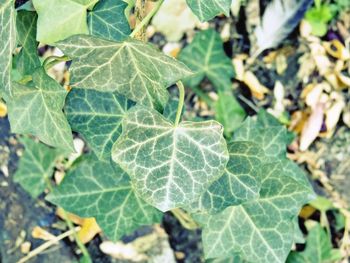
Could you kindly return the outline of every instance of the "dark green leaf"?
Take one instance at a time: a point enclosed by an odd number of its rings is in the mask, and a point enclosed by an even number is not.
[[[219,34],[213,29],[208,30],[202,31],[196,34],[194,39],[191,44],[184,48],[179,55],[179,60],[183,61],[195,74],[186,79],[187,84],[191,86],[197,86],[206,76],[218,90],[231,90],[231,78],[234,77],[234,69],[231,60],[226,55],[223,49],[222,42]]]
[[[98,160],[95,156],[91,155],[83,160],[71,171],[66,175],[63,182],[46,198],[51,202],[62,207],[66,210],[82,217],[95,217],[97,222],[107,236],[111,239],[115,241],[119,240],[124,234],[129,234],[141,226],[160,222],[161,217],[161,213],[141,200],[134,192],[127,174],[120,169],[117,165]]]
[[[134,104],[122,96],[115,93],[107,92],[103,92],[78,88],[73,88],[73,90],[68,94],[65,108],[65,112],[73,130],[80,133],[89,144],[92,149],[99,159],[104,160],[110,160],[111,156],[111,149],[113,144],[117,139],[121,132],[121,122],[125,112]]]
[[[99,37],[111,40],[120,41],[126,38],[130,33],[130,29],[128,21],[124,15],[124,11],[128,4],[121,0],[105,0],[96,4],[94,8],[88,15],[88,23],[90,34]]]
[[[41,65],[37,51],[38,43],[36,40],[36,30],[37,16],[35,12],[27,11],[20,11],[17,15],[17,32],[18,40],[22,48],[18,56],[17,65],[17,69],[23,76],[27,75],[31,75],[35,69]]]
[[[62,152],[56,149],[51,148],[41,143],[35,142],[34,140],[27,138],[23,138],[20,140],[24,146],[25,150],[23,155],[20,160],[18,168],[14,176],[14,181],[18,183],[34,198],[38,196],[44,191],[47,186],[47,180],[52,176],[55,163],[58,158],[62,156]]]
[[[187,2],[189,6],[192,10],[193,12],[202,22],[207,21],[219,14],[223,13],[227,16],[229,16],[230,9],[232,1],[233,0],[187,0]]]

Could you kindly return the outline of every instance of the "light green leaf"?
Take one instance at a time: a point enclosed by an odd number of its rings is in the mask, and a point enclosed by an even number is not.
[[[126,38],[130,33],[130,27],[128,21],[124,15],[122,15],[127,5],[124,1],[120,0],[105,0],[98,3],[94,8],[88,15],[88,23],[90,34],[99,37],[111,40],[120,41]]]
[[[65,107],[65,112],[69,122],[73,130],[80,133],[88,143],[91,148],[99,159],[104,160],[110,160],[112,146],[121,133],[121,122],[125,112],[134,104],[122,96],[115,93],[107,92],[103,92],[78,88],[75,88],[68,94]]]
[[[218,92],[219,97],[215,104],[215,110],[216,114],[215,116],[216,120],[223,124],[226,137],[230,137],[235,130],[241,125],[246,115],[245,111],[238,102],[231,92]]]
[[[35,69],[41,65],[37,51],[38,43],[36,40],[36,30],[37,16],[35,12],[27,11],[20,11],[17,15],[17,31],[18,41],[22,47],[22,48],[18,56],[17,65],[17,70],[23,75],[21,76],[27,75],[31,75]]]
[[[333,247],[330,238],[325,230],[320,226],[322,225],[318,224],[309,231],[306,242],[306,247],[304,251],[300,252],[291,252],[287,259],[287,263],[325,263],[336,262],[342,258],[341,251],[337,249],[333,249]]]
[[[167,103],[169,94],[166,88],[182,78],[189,76],[191,72],[184,64],[160,52],[153,46],[134,39],[128,39],[123,42],[114,42],[97,38],[92,36],[78,35],[61,42],[57,45],[64,53],[73,59],[73,63],[71,67],[72,77],[72,85],[88,89],[94,89],[102,91],[116,91],[130,99],[148,106],[153,106],[160,110]]]
[[[24,146],[25,150],[23,155],[20,159],[18,168],[14,176],[14,181],[18,183],[34,198],[38,197],[45,189],[47,186],[47,181],[52,175],[56,160],[60,157],[62,157],[62,152],[35,141],[29,138],[21,138],[21,142]]]
[[[62,40],[70,36],[77,34],[88,34],[89,32],[87,24],[87,10],[92,7],[99,0],[33,0],[33,4],[38,14],[37,33],[37,40],[47,44],[52,44],[60,40]]]
[[[313,198],[313,192],[308,183],[303,184],[296,178],[289,176],[301,171],[290,171],[288,166],[283,161],[262,165],[259,171],[262,181],[259,199],[247,202],[237,206],[232,206],[228,208],[221,213],[211,216],[203,231],[203,240],[204,250],[207,258],[212,258],[233,255],[239,252],[242,258],[250,262],[284,262],[291,248],[295,235],[295,228],[293,220],[299,211],[301,206]]]
[[[208,187],[214,181],[222,174],[228,160],[228,155],[225,141],[222,135],[222,126],[215,121],[197,122],[183,122],[176,126],[156,111],[145,107],[137,106],[130,110],[123,121],[123,132],[113,147],[112,152],[112,158],[131,176],[136,190],[145,201],[163,211],[167,211],[174,208],[189,205],[197,199]]]
[[[220,90],[231,90],[231,78],[234,77],[234,69],[231,61],[224,52],[220,35],[213,29],[208,30],[202,31],[196,34],[194,40],[186,47],[182,50],[179,56],[179,60],[185,63],[195,74],[186,79],[187,84],[191,86],[196,86],[206,77],[212,82],[214,86]]]
[[[187,0],[187,2],[189,6],[195,15],[203,22],[207,21],[211,19],[217,15],[221,13],[223,13],[227,16],[229,16],[230,9],[232,2],[232,0]]]
[[[0,97],[7,98],[12,95],[11,84],[12,55],[13,52],[16,46],[16,28],[15,24],[16,18],[16,12],[14,6],[14,0],[0,0],[0,55]]]
[[[38,137],[43,142],[51,146],[64,149],[67,151],[74,151],[72,133],[69,125],[62,111],[64,104],[67,91],[56,82],[55,80],[48,76],[43,68],[38,68],[33,74],[33,83],[26,86],[13,82],[13,97],[8,103],[8,113],[12,132],[23,134],[30,134]]]
[[[222,211],[229,206],[238,205],[247,201],[253,200],[258,198],[261,184],[261,178],[258,173],[258,171],[265,160],[264,151],[257,144],[250,142],[232,142],[228,144],[228,149],[230,158],[223,175],[211,185],[205,193],[201,197],[199,203],[192,204],[191,210],[197,210],[206,211],[210,213],[217,213]]]
[[[67,174],[63,181],[47,198],[47,200],[57,205],[62,207],[66,210],[82,217],[95,217],[97,222],[107,236],[111,239],[115,241],[119,240],[123,235],[128,234],[137,229],[138,227],[159,222],[161,218],[161,213],[154,208],[148,205],[134,194],[128,175],[124,172],[116,165],[109,162],[101,161],[91,155],[78,163],[76,167]]]

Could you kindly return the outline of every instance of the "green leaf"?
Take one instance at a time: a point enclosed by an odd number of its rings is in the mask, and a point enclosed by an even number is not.
[[[26,86],[13,82],[13,97],[8,103],[8,113],[12,132],[23,134],[30,134],[38,137],[43,142],[51,146],[64,149],[67,151],[74,151],[72,134],[70,127],[62,110],[67,92],[64,88],[59,85],[55,80],[48,76],[43,68],[38,68],[33,74],[33,82]]]
[[[250,262],[284,262],[289,252],[295,237],[295,228],[293,220],[299,211],[301,206],[313,198],[313,193],[308,183],[302,183],[293,176],[301,171],[290,170],[290,167],[284,163],[290,161],[283,161],[262,165],[259,171],[262,181],[259,199],[250,201],[238,206],[232,206],[228,208],[221,213],[211,216],[203,230],[203,244],[205,253],[207,258],[212,258],[233,255],[238,253],[246,260]]]
[[[260,145],[263,149],[266,155],[272,159],[270,160],[275,160],[279,158],[284,158],[286,153],[286,147],[288,140],[287,132],[285,128],[281,125],[277,126],[273,126],[268,124],[269,123],[264,123],[264,119],[259,117],[258,119],[254,118],[248,117],[241,127],[234,133],[233,140],[236,141],[251,141],[256,143]]]
[[[216,114],[215,116],[216,120],[223,124],[224,128],[224,133],[226,137],[230,137],[235,130],[241,125],[246,115],[244,110],[238,102],[231,92],[218,92],[219,97],[215,104],[215,110]]]
[[[179,100],[176,98],[171,98],[166,105],[163,112],[163,116],[169,120],[169,121],[174,122],[175,122]],[[185,111],[185,107],[183,107],[182,111],[182,115]]]
[[[98,0],[33,0],[33,4],[38,14],[37,33],[37,40],[47,44],[51,44],[64,39],[70,36],[78,34],[88,34],[89,32],[87,24],[87,10],[93,6]]]
[[[130,33],[130,27],[128,21],[124,15],[122,15],[127,5],[124,1],[120,0],[105,0],[98,3],[94,8],[88,15],[88,23],[90,34],[99,37],[111,40],[120,41],[125,39]]]
[[[194,203],[191,207],[193,211],[199,210],[211,213],[217,213],[222,211],[226,208],[233,205],[238,205],[247,201],[256,199],[258,198],[261,184],[261,179],[258,175],[258,171],[265,160],[264,151],[257,144],[250,142],[232,142],[228,144],[229,157],[230,158],[223,175],[211,185],[205,193],[201,197],[199,203]]]
[[[16,13],[13,0],[0,0],[0,55],[0,97],[7,98],[12,95],[11,84],[12,55],[13,52],[16,46],[16,28],[15,24],[16,18]]]
[[[231,78],[234,77],[234,69],[231,60],[226,55],[223,49],[222,42],[219,34],[213,29],[202,31],[196,34],[194,40],[186,47],[182,50],[179,56],[179,60],[185,63],[195,74],[186,79],[187,84],[191,86],[197,86],[206,76],[212,82],[214,86],[220,90],[227,90],[231,89]]]
[[[225,141],[222,135],[222,126],[215,121],[197,122],[183,122],[176,126],[156,111],[145,107],[137,106],[130,110],[123,121],[123,132],[113,147],[112,152],[112,158],[131,176],[136,190],[145,201],[163,211],[167,211],[176,207],[187,206],[196,200],[208,187],[214,181],[222,174],[228,160],[228,155]]]
[[[326,231],[322,228],[320,224],[318,224],[309,231],[306,242],[306,247],[304,251],[300,252],[291,252],[287,259],[287,263],[319,263],[336,262],[342,258],[341,251],[337,249],[333,249],[333,247],[329,237]]]
[[[202,22],[208,21],[217,15],[221,13],[223,13],[227,16],[229,16],[231,4],[232,4],[232,0],[187,0],[187,2],[189,6],[193,12],[200,20]]]
[[[161,218],[161,213],[141,200],[133,191],[128,175],[124,172],[116,165],[109,162],[100,161],[92,155],[79,162],[76,167],[67,174],[63,181],[47,198],[47,200],[57,205],[62,207],[66,210],[82,217],[95,217],[98,224],[109,238],[116,241],[126,234],[130,233],[143,225],[158,223]]]
[[[36,40],[36,30],[37,16],[35,12],[27,11],[20,11],[17,15],[17,19],[16,23],[18,40],[22,48],[18,56],[17,65],[17,69],[23,76],[27,75],[31,75],[35,69],[41,65],[37,51],[38,43]]]
[[[134,104],[122,96],[115,93],[107,92],[103,92],[78,88],[73,88],[71,92],[68,94],[65,107],[65,112],[69,122],[73,130],[80,133],[88,143],[91,148],[99,159],[104,160],[110,160],[112,146],[121,133],[121,122],[125,112]]]
[[[52,175],[56,160],[60,157],[62,157],[62,152],[35,141],[29,138],[21,138],[20,141],[24,146],[25,150],[23,155],[20,159],[18,168],[14,176],[14,181],[18,183],[34,198],[38,197],[45,189],[47,186],[47,181]]]
[[[94,89],[102,91],[116,91],[121,94],[134,101],[139,102],[147,106],[153,106],[160,110],[167,103],[169,94],[166,88],[181,79],[190,75],[191,71],[182,63],[160,52],[153,46],[134,39],[128,39],[123,42],[114,42],[97,38],[92,36],[81,36],[74,36],[64,41],[60,42],[57,46],[67,55],[73,59],[73,63],[71,67],[72,77],[72,85],[88,89]]]

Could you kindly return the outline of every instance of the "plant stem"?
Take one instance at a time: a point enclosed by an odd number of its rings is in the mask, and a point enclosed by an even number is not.
[[[147,16],[143,18],[141,22],[136,24],[136,26],[132,33],[131,32],[130,37],[136,37],[137,33],[142,30],[144,30],[145,26],[148,25],[148,24],[154,15],[157,13],[161,6],[164,1],[165,0],[158,0],[155,7],[151,10],[151,12],[147,14]],[[140,7],[137,6],[136,9],[138,10]],[[137,0],[141,2],[145,0]],[[140,39],[143,40],[143,37]],[[141,13],[141,10],[140,11]],[[136,15],[137,17],[137,14]]]
[[[184,104],[185,95],[185,91],[183,83],[180,81],[179,80],[176,84],[179,90],[179,101],[176,116],[175,122],[175,126],[177,126],[179,124],[181,117]]]
[[[176,218],[178,219],[182,226],[186,228],[186,229],[193,230],[198,228],[198,226],[197,224],[192,218],[189,214],[182,210],[178,208],[176,208],[172,210],[171,211]]]
[[[73,236],[77,245],[81,251],[85,260],[84,262],[88,263],[92,263],[92,260],[89,253],[87,249],[80,239],[79,238],[76,231],[74,231],[74,226],[68,215],[66,211],[62,209],[63,213],[64,219],[69,229],[73,232]],[[45,180],[48,188],[51,193],[53,190],[53,188],[50,179],[47,177],[45,177]]]
[[[22,263],[26,262],[32,258],[36,256],[58,242],[59,241],[73,234],[81,229],[81,227],[77,227],[75,228],[70,230],[64,233],[63,233],[55,238],[46,242],[35,249],[29,252],[28,255],[19,260],[18,263]]]
[[[50,56],[46,58],[43,63],[43,67],[47,70],[59,63],[64,62],[71,60],[68,56],[61,56],[63,57],[55,56]]]

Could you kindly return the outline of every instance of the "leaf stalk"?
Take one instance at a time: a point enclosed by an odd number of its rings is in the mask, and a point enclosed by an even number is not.
[[[175,122],[175,126],[177,126],[179,124],[181,117],[184,104],[185,94],[185,89],[183,83],[180,81],[179,80],[176,84],[179,90],[179,101],[176,116]]]

